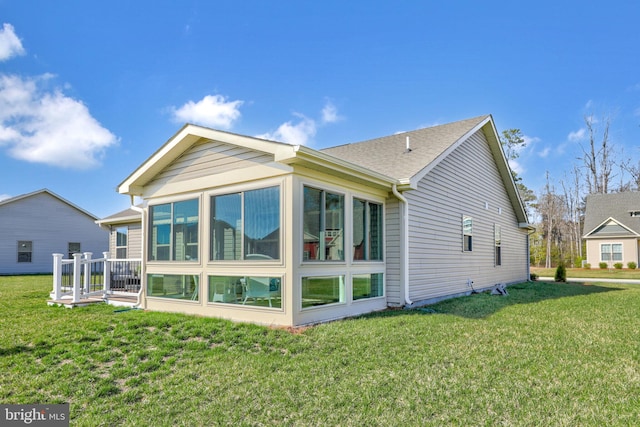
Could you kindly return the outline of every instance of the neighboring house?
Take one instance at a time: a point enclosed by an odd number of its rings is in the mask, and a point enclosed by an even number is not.
[[[142,241],[141,218],[141,212],[129,208],[122,211],[97,221],[96,223],[109,231],[109,243],[108,248],[111,259],[140,259],[142,256]]]
[[[622,263],[625,268],[629,262],[639,263],[640,225],[640,192],[623,192],[608,194],[593,194],[588,196],[586,200],[586,207],[583,231],[583,238],[586,242],[587,255],[585,260],[593,267],[598,266],[600,262],[605,262],[610,269],[617,263]]]
[[[302,325],[362,314],[391,307],[413,307],[499,285],[529,280],[528,234],[531,230],[490,115],[467,120],[318,151],[305,146],[284,144],[190,125],[186,125],[118,186],[119,193],[142,197],[143,308],[188,313],[273,325]]]
[[[108,246],[108,232],[94,223],[98,218],[47,189],[42,190],[18,196],[0,201],[0,270],[1,274],[51,273],[53,269],[52,253],[62,253],[66,258],[77,252],[92,252],[96,258],[101,256]]]

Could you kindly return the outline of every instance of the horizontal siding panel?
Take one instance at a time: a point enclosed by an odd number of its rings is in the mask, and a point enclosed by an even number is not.
[[[402,305],[401,284],[401,268],[400,249],[401,251],[399,201],[395,198],[388,198],[385,204],[385,243],[386,251],[385,255],[386,267],[386,289],[387,303],[390,305]]]
[[[265,164],[273,161],[273,155],[252,150],[245,147],[241,147],[214,141],[206,141],[197,143],[169,165],[151,181],[148,185],[156,185],[171,182],[179,182],[193,179],[251,167],[257,164]]]
[[[500,283],[510,283],[527,279],[526,232],[519,229],[515,213],[507,194],[485,137],[481,131],[472,136],[435,167],[418,185],[418,189],[405,193],[410,205],[410,279],[411,298],[414,302],[447,296],[472,290],[468,286],[468,279],[472,280],[475,289],[485,288]],[[473,217],[473,252],[462,252],[462,215]],[[494,266],[494,224],[500,225],[502,230],[502,266]]]
[[[0,274],[39,273],[51,273],[53,268],[53,253],[61,253],[68,258],[68,243],[73,242],[80,242],[82,252],[92,252],[96,258],[101,257],[103,252],[108,250],[109,242],[109,233],[95,224],[94,219],[57,198],[47,193],[40,193],[17,201],[0,206],[0,270]],[[17,241],[32,241],[32,263],[17,263]]]

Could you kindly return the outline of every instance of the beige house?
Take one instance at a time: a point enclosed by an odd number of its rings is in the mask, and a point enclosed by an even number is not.
[[[607,263],[608,268],[613,268],[616,263],[621,263],[625,269],[630,261],[639,264],[640,226],[640,192],[622,192],[624,193],[600,194],[592,194],[587,197],[583,234],[587,251],[586,262],[591,264],[592,268],[598,267],[601,262]]]
[[[491,115],[323,150],[253,138],[187,124],[118,186],[118,192],[144,200],[121,225],[141,211],[142,273],[142,307],[152,310],[182,312],[273,325],[302,325],[352,316],[392,307],[413,307],[503,284],[528,281],[528,221],[500,145]],[[128,245],[132,245],[134,220],[128,224]],[[112,253],[118,239],[112,234]]]

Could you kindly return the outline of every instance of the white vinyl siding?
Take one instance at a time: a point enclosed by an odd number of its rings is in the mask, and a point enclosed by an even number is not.
[[[102,252],[108,249],[109,233],[94,223],[95,219],[58,198],[46,192],[41,192],[18,200],[0,205],[0,268],[0,274],[51,273],[53,269],[53,253],[62,253],[66,259],[68,252],[68,246],[70,242],[77,242],[81,244],[82,251],[92,252],[95,257],[102,257]],[[16,246],[18,241],[32,241],[32,251],[31,262],[17,262]]]
[[[403,304],[402,293],[402,286],[401,282],[402,278],[401,271],[402,266],[400,256],[401,240],[400,236],[401,230],[401,218],[399,210],[400,206],[397,198],[391,197],[386,200],[385,205],[385,237],[384,242],[386,250],[386,270],[385,277],[387,301],[390,306],[399,306]]]
[[[527,280],[528,255],[526,249],[527,232],[518,228],[517,219],[483,133],[479,131],[463,143],[423,178],[418,189],[404,193],[409,202],[410,210],[410,299],[415,302],[453,295],[469,291],[468,280],[472,281],[475,289],[487,288],[499,283],[510,283]],[[464,214],[473,218],[473,250],[460,257],[461,241],[461,219]],[[494,265],[495,249],[494,224],[501,225],[502,267],[497,270]]]

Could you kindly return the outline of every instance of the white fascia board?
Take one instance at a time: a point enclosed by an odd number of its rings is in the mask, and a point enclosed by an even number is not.
[[[282,151],[293,150],[294,146],[279,142],[266,140],[212,129],[190,124],[186,124],[171,138],[164,144],[118,186],[118,192],[124,194],[141,195],[142,189],[147,182],[187,150],[196,142],[201,139],[206,139],[240,146],[255,150],[273,154]]]
[[[626,230],[630,233],[635,236],[640,237],[640,234],[636,232],[630,228],[612,217],[610,217],[605,220],[599,224],[590,231],[582,236],[582,238],[592,238],[589,236],[599,228],[603,226],[608,222],[612,221]],[[607,237],[605,238],[609,238],[611,237]]]

